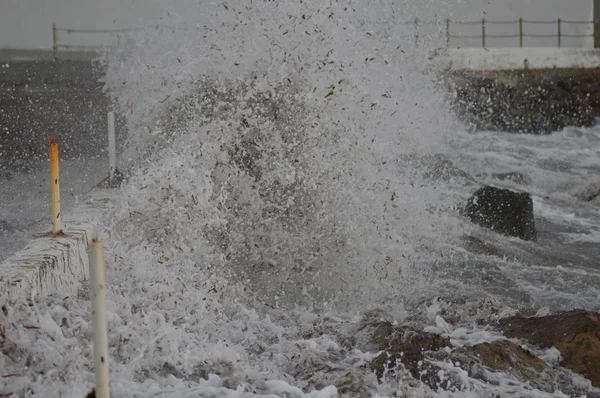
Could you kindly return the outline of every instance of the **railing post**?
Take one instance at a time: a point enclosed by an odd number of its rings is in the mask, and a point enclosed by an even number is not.
[[[451,22],[449,18],[447,18],[446,21],[446,43],[448,49],[450,46],[450,24]]]
[[[561,45],[561,20],[562,19],[558,18],[557,23],[557,36],[558,46],[560,49]]]
[[[53,40],[53,52],[54,58],[55,60],[57,56],[58,44],[58,34],[57,30],[56,23],[53,23],[52,27],[53,31],[53,36],[52,34]]]
[[[485,48],[486,46],[486,32],[485,19],[482,19],[482,47]]]
[[[522,49],[523,45],[523,19],[521,18],[519,18],[519,40],[520,46]]]
[[[418,47],[419,33],[418,28],[419,20],[417,16],[415,19],[415,47]]]

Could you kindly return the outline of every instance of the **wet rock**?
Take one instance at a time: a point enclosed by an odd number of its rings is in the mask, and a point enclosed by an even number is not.
[[[470,347],[464,347],[454,350],[451,356],[453,362],[459,362],[462,368],[466,369],[471,377],[477,378],[485,381],[489,381],[486,376],[486,368],[498,372],[504,372],[513,376],[522,382],[529,383],[535,388],[544,391],[553,392],[555,388],[552,378],[547,375],[542,373],[550,368],[544,361],[534,355],[529,351],[510,341],[506,340],[493,341],[495,342],[477,344]]]
[[[506,189],[503,189],[490,186],[486,186],[476,191],[468,201],[462,213],[475,223],[499,233],[520,238],[520,239],[534,241],[537,239],[535,227],[532,199],[528,193],[521,193]]]
[[[380,333],[378,337],[381,343],[385,343],[384,351],[371,362],[371,367],[380,378],[388,370],[396,367],[401,364],[416,378],[419,379],[428,364],[424,362],[424,354],[429,351],[436,351],[442,348],[451,346],[448,338],[437,334],[415,330],[405,326],[394,326],[386,322],[380,324],[375,326],[373,330]],[[382,339],[383,332],[392,331],[389,335]]]
[[[394,331],[394,326],[388,321],[375,321],[374,322],[364,326],[357,331],[353,338],[354,347],[363,352],[375,352],[385,350],[389,347],[389,338]]]
[[[598,313],[581,310],[575,310],[563,314],[549,316],[528,318],[519,316],[504,319],[499,322],[500,327],[508,337],[521,339],[541,348],[547,348],[554,347],[560,351],[562,359],[561,365],[584,376],[591,381],[593,386],[600,387],[600,317]]]

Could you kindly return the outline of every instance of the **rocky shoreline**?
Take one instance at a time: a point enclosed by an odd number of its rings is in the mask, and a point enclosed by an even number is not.
[[[451,348],[452,344],[447,335],[418,330],[405,326],[396,326],[391,322],[381,318],[365,324],[356,334],[354,345],[361,350],[380,353],[369,365],[379,378],[399,376],[404,370],[434,390],[461,391],[461,380],[448,369],[458,367],[466,371],[470,377],[489,383],[494,383],[494,372],[503,372],[535,389],[550,393],[558,391],[571,395],[585,394],[589,397],[598,397],[594,390],[600,386],[600,314],[581,310],[575,310],[561,314],[535,317],[513,316],[501,319],[491,327],[504,336],[469,346]],[[588,379],[589,384],[583,381],[575,382],[571,371]]]
[[[581,127],[594,125],[600,114],[600,69],[571,69],[504,70],[500,71],[468,71],[464,70],[448,72],[446,82],[450,95],[450,101],[457,115],[472,129],[499,131],[518,133],[546,134],[571,126]]]

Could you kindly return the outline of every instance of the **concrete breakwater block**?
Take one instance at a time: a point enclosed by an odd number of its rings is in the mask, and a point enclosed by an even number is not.
[[[37,235],[28,245],[0,264],[0,308],[11,307],[18,303],[30,299],[33,295],[42,296],[53,294],[59,294],[65,296],[75,293],[81,281],[88,279],[89,265],[88,248],[93,239],[98,237],[97,225],[99,224],[101,215],[114,205],[118,194],[118,190],[110,189],[93,191],[86,197],[85,201],[63,219],[63,233],[54,237],[48,233]]]

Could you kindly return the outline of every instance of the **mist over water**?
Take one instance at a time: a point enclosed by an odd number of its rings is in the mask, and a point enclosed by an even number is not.
[[[444,137],[457,125],[445,106],[437,72],[429,67],[430,50],[445,43],[436,35],[420,38],[419,47],[415,47],[414,26],[403,23],[411,18],[434,19],[439,10],[411,2],[237,2],[203,5],[196,13],[172,16],[156,27],[133,37],[108,59],[107,87],[128,117],[129,139],[126,156],[134,173],[125,189],[128,211],[142,213],[147,220],[138,225],[141,241],[155,245],[157,251],[178,251],[167,258],[187,256],[222,275],[234,276],[269,305],[339,306],[353,310],[390,304],[397,309],[404,299],[427,293],[433,282],[427,265],[438,258],[447,238],[452,238],[454,225],[448,210],[453,206],[439,181],[425,180],[415,159],[444,152]]]

